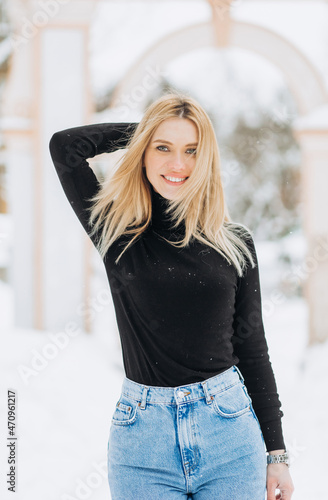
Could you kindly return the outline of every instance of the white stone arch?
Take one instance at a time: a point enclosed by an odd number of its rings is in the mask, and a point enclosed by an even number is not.
[[[255,24],[240,22],[231,20],[231,28],[228,42],[230,47],[237,47],[252,51],[269,60],[281,70],[295,99],[300,115],[306,114],[328,101],[327,91],[319,74],[310,61],[292,44],[287,40],[273,31]],[[116,88],[112,100],[114,104],[122,100],[122,96],[131,95],[135,89],[142,85],[149,68],[162,70],[171,59],[174,53],[174,58],[196,49],[216,45],[216,36],[214,24],[210,21],[187,27],[165,36],[144,52],[128,71]]]
[[[325,188],[328,184],[328,95],[323,80],[313,65],[302,52],[286,39],[273,31],[258,25],[235,21],[230,18],[227,34],[221,32],[225,30],[224,24],[219,25],[212,21],[187,27],[163,37],[142,55],[128,71],[117,86],[112,99],[112,105],[122,104],[130,99],[138,102],[141,108],[147,98],[148,79],[150,73],[160,74],[170,60],[195,49],[210,46],[224,47],[228,46],[242,48],[256,53],[270,61],[282,71],[287,85],[295,99],[300,118],[294,122],[294,133],[301,146],[302,154],[302,181],[304,205],[304,228],[308,246],[308,254],[304,262],[304,291],[309,307],[309,343],[323,341],[328,338],[328,311],[327,307],[328,295],[328,219],[328,199]],[[309,262],[313,265],[310,269]]]

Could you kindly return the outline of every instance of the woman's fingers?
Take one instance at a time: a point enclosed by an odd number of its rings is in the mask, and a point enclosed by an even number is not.
[[[279,499],[280,500],[280,497],[275,495],[276,485],[277,483],[272,481],[268,481],[267,484],[267,500],[275,500]],[[281,493],[277,494],[280,495],[280,494]]]
[[[292,494],[294,490],[294,486],[287,465],[283,464],[269,464],[267,467],[267,500],[291,500]],[[279,489],[279,493],[275,493],[275,489]]]

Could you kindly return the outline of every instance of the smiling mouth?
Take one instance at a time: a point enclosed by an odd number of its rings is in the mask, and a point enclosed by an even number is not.
[[[173,184],[182,184],[184,181],[188,179],[188,177],[178,177],[168,176],[162,175],[162,176],[168,183]]]

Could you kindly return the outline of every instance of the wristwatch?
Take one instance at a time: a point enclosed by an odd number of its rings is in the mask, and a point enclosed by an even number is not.
[[[267,464],[284,463],[289,467],[290,465],[289,454],[287,450],[282,454],[268,454],[267,457]]]

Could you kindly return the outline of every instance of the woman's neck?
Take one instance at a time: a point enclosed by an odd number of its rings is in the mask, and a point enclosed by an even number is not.
[[[152,220],[151,224],[152,228],[155,232],[164,236],[168,238],[172,234],[176,234],[181,236],[185,230],[185,224],[183,220],[176,229],[173,227],[174,223],[171,219],[171,215],[164,213],[169,206],[169,200],[161,195],[161,194],[154,189],[152,185],[150,185],[151,189],[152,207]]]

